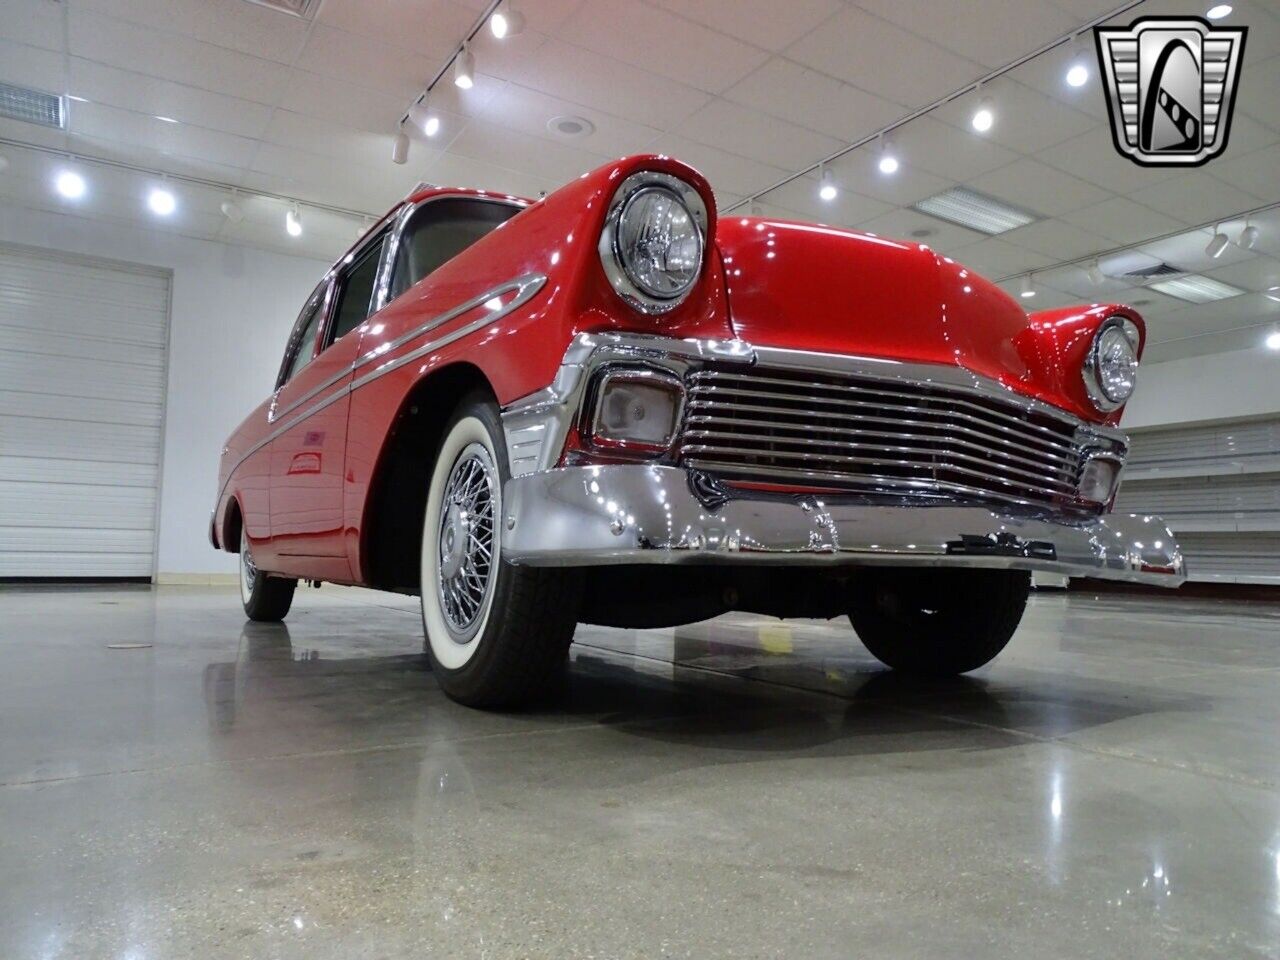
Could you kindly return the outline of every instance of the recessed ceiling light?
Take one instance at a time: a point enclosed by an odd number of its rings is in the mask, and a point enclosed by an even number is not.
[[[1201,304],[1226,299],[1243,294],[1245,290],[1202,275],[1190,274],[1184,276],[1151,283],[1150,288],[1167,295],[1192,303]]]
[[[570,138],[581,138],[589,135],[594,132],[595,128],[593,123],[585,118],[578,116],[564,115],[554,117],[547,121],[546,127],[549,131],[559,136]]]
[[[55,188],[62,197],[73,200],[83,197],[88,187],[83,177],[74,171],[64,170],[58,174],[55,180]]]
[[[1035,215],[973,190],[962,187],[956,187],[917,202],[913,206],[917,211],[991,235],[999,234],[1031,223],[1038,219]]]
[[[153,189],[148,193],[147,203],[150,211],[158,216],[170,216],[176,209],[176,197],[167,189],[158,187]]]

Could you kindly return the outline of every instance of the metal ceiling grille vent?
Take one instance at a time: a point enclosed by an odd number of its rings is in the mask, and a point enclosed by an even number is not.
[[[65,102],[61,96],[3,83],[0,83],[0,116],[21,121],[58,129],[65,129],[66,121]]]
[[[252,3],[308,20],[312,19],[321,0],[247,0]]]
[[[1178,275],[1185,272],[1163,261],[1155,265],[1130,271],[1120,275],[1125,278],[1141,281],[1149,279]]]

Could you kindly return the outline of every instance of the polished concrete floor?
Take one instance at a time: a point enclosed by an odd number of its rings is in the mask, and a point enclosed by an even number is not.
[[[33,958],[589,958],[1069,958],[1278,957],[1280,949],[1280,608],[1038,594],[1013,645],[994,665],[956,682],[911,682],[882,671],[843,625],[733,617],[672,631],[580,630],[561,704],[532,713],[493,716],[447,702],[425,667],[413,600],[328,587],[300,594],[287,626],[246,625],[230,589],[4,589],[0,599],[0,959]]]

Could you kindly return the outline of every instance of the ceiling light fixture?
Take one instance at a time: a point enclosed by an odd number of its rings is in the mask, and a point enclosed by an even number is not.
[[[1070,87],[1077,88],[1084,86],[1088,81],[1090,76],[1089,61],[1084,47],[1077,36],[1072,45],[1068,68],[1065,75],[1065,81]]]
[[[1151,283],[1150,288],[1178,299],[1197,304],[1207,303],[1230,298],[1245,293],[1245,290],[1202,275],[1190,274],[1184,276]]]
[[[889,175],[893,175],[899,170],[900,164],[888,141],[882,137],[881,140],[878,168],[882,174]]]
[[[295,203],[286,213],[286,231],[289,236],[296,237],[300,236],[303,232],[300,213],[297,203]]]
[[[819,197],[823,200],[829,202],[833,201],[838,195],[838,190],[831,176],[830,171],[826,168],[824,163],[820,168],[820,180]]]
[[[493,14],[490,19],[490,26],[493,36],[498,39],[515,36],[523,32],[525,25],[525,19],[522,13],[515,9],[509,1],[505,6],[505,10],[500,9]]]
[[[1092,265],[1088,268],[1088,275],[1091,282],[1095,285],[1101,285],[1105,279],[1105,275],[1098,260],[1095,260]]]
[[[1224,233],[1219,226],[1215,228],[1215,232],[1205,249],[1206,255],[1215,259],[1221,256],[1229,244],[1229,239],[1225,232]]]
[[[408,134],[401,128],[397,133],[393,142],[392,159],[394,163],[402,165],[406,163],[408,158],[410,144]]]
[[[421,98],[410,107],[408,114],[409,120],[422,131],[428,137],[434,137],[439,130],[440,126],[439,118],[429,110],[427,94],[423,94]]]
[[[1034,222],[1038,219],[1035,215],[965,187],[956,187],[917,202],[911,206],[918,211],[940,219],[991,235],[999,234]]]
[[[64,170],[58,174],[55,180],[55,187],[58,193],[66,199],[73,200],[79,199],[85,195],[87,188],[86,182],[82,176],[74,171]]]
[[[155,187],[149,192],[147,200],[148,207],[154,215],[165,217],[170,216],[176,209],[176,199],[173,193],[164,187]]]
[[[1036,297],[1036,291],[1034,288],[1031,275],[1029,274],[1024,277],[1021,287],[1020,296],[1025,299]]]
[[[1264,341],[1267,348],[1274,351],[1280,351],[1280,332],[1271,332]]]
[[[1212,20],[1216,20],[1221,19],[1231,14],[1233,10],[1232,5],[1223,3],[1212,6],[1207,12],[1207,17]]]
[[[222,213],[227,219],[233,223],[239,223],[244,219],[244,214],[243,210],[237,201],[237,196],[234,192],[231,198],[223,201],[220,205],[220,209]]]
[[[1259,237],[1259,229],[1256,225],[1252,225],[1246,219],[1246,225],[1242,230],[1237,244],[1242,248],[1248,250],[1252,250],[1255,246]]]
[[[158,115],[154,115],[154,119],[167,123],[172,124],[177,124],[180,122],[178,120],[170,117]]]
[[[989,131],[994,126],[994,104],[990,97],[984,96],[979,99],[978,106],[971,118],[971,124],[974,130],[981,133]],[[977,89],[980,94],[982,89],[980,84]]]
[[[464,42],[455,58],[454,69],[454,84],[464,90],[471,89],[474,85],[475,59],[469,48],[469,43]]]

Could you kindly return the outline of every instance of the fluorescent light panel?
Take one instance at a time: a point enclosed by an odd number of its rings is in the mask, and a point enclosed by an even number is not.
[[[56,129],[64,129],[66,121],[63,97],[35,90],[0,82],[0,116]]]
[[[934,217],[991,235],[996,235],[1034,222],[1037,217],[1025,211],[968,188],[956,187],[917,202],[913,205],[916,210]]]
[[[1200,304],[1226,299],[1243,294],[1245,290],[1202,275],[1189,274],[1181,277],[1150,283],[1149,287],[1162,293],[1191,303]]]

